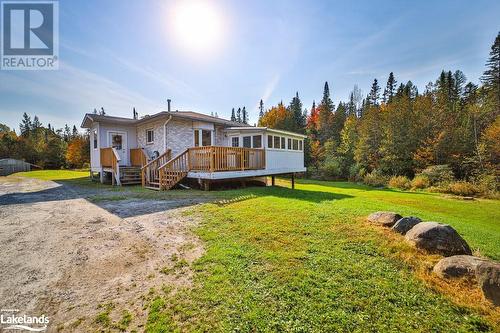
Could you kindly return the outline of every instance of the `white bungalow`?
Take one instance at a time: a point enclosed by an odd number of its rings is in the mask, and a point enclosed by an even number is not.
[[[102,183],[106,175],[110,176],[113,184],[141,184],[146,188],[169,190],[185,178],[197,179],[199,183],[208,189],[212,181],[218,181],[290,174],[304,172],[304,135],[265,127],[254,127],[190,111],[172,111],[168,110],[138,119],[134,119],[94,114],[86,114],[80,127],[90,129],[90,138],[91,174],[99,173]]]

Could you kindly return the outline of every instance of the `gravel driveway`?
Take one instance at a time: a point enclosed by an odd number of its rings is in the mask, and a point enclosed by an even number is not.
[[[17,309],[19,315],[47,315],[50,320],[47,331],[82,332],[101,330],[119,330],[115,324],[128,312],[133,316],[125,331],[136,330],[141,333],[147,316],[147,303],[157,293],[189,286],[192,274],[189,265],[204,252],[200,242],[190,231],[197,222],[195,217],[182,213],[200,201],[193,199],[171,200],[149,200],[137,199],[88,201],[89,197],[106,194],[106,190],[66,185],[49,181],[10,176],[0,178],[0,282],[0,310]],[[109,313],[110,322],[96,320],[97,316],[105,312]],[[175,264],[182,260],[186,265]]]

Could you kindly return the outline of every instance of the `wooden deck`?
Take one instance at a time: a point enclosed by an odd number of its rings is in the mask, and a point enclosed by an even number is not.
[[[142,148],[130,149],[130,166],[140,167],[140,174],[142,186],[155,189],[167,190],[173,187],[189,174],[196,172],[205,174],[222,173],[226,172],[231,173],[243,171],[262,170],[266,169],[266,155],[264,149],[245,148],[237,147],[207,146],[208,147],[193,147],[187,149],[173,158],[169,149],[157,158],[148,162],[146,155]],[[116,183],[120,186],[120,158],[115,148],[101,148],[100,152],[101,160],[101,166],[103,170],[112,172],[112,183]]]

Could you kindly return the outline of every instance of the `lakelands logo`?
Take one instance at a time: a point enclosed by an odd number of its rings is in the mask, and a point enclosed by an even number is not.
[[[38,316],[18,315],[19,310],[6,310],[2,309],[0,316],[0,322],[2,331],[9,330],[20,330],[36,332],[41,332],[46,331],[47,327],[49,323],[49,318],[44,315]]]
[[[58,27],[58,1],[28,1],[0,0],[1,8],[0,18],[1,24],[1,36],[0,69],[7,70],[53,70],[58,69],[59,44]]]

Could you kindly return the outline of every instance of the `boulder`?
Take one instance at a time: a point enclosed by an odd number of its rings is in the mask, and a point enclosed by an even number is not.
[[[402,218],[402,216],[398,214],[393,212],[388,212],[380,211],[370,214],[367,218],[369,222],[376,223],[383,226],[388,227],[392,227],[398,220]]]
[[[400,219],[392,226],[393,230],[403,235],[404,235],[417,224],[423,221],[420,218],[416,217],[405,217]]]
[[[443,278],[470,277],[475,277],[477,272],[477,268],[481,263],[488,262],[487,260],[473,256],[467,255],[454,255],[456,256],[447,257],[440,260],[435,266],[433,270],[435,274]]]
[[[440,254],[444,256],[463,255],[471,255],[472,253],[470,248],[464,239],[457,233],[455,229],[448,225],[435,222],[422,222],[417,224],[406,233],[405,238],[406,240],[414,243],[417,248],[423,249],[431,253]]]
[[[492,302],[495,306],[500,306],[500,264],[492,262],[483,262],[477,266],[477,272],[476,274],[479,285],[482,290],[485,297]]]

